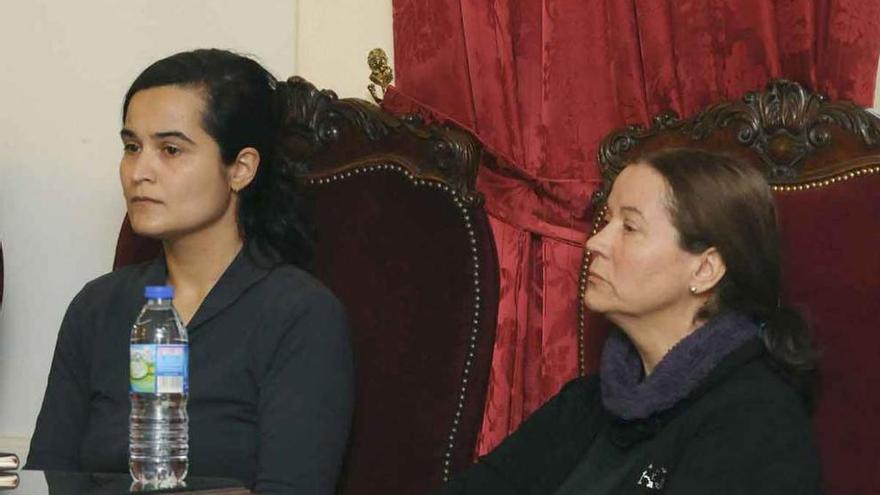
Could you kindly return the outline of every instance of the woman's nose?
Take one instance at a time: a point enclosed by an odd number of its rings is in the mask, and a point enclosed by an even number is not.
[[[595,255],[596,254],[604,255],[606,251],[606,239],[608,225],[606,224],[597,232],[587,239],[585,245],[586,249]]]
[[[155,181],[155,161],[150,153],[143,151],[132,157],[130,173],[131,180],[137,183],[147,181]]]

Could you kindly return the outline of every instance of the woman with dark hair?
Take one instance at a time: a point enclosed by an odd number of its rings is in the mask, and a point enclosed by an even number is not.
[[[169,284],[175,288],[174,304],[190,336],[189,456],[191,476],[237,477],[259,493],[333,494],[350,425],[353,399],[353,371],[349,335],[344,312],[336,297],[305,271],[311,259],[310,228],[304,207],[283,159],[275,150],[282,116],[283,86],[254,60],[222,50],[198,50],[176,54],[152,64],[135,80],[124,99],[120,177],[131,224],[136,233],[161,240],[164,254],[152,262],[126,267],[89,282],[70,304],[60,331],[42,408],[31,440],[28,469],[128,472],[128,334],[143,302],[143,286]]]
[[[491,453],[437,492],[443,494],[482,494],[615,495],[654,493],[683,495],[766,494],[819,494],[819,464],[812,440],[810,412],[816,358],[804,321],[795,312],[780,305],[781,273],[777,221],[770,188],[758,170],[729,156],[690,149],[670,149],[649,154],[626,166],[615,180],[607,204],[607,216],[600,231],[586,242],[591,261],[584,303],[615,324],[602,351],[599,375],[573,380]]]

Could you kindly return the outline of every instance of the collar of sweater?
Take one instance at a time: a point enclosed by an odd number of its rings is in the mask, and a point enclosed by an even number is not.
[[[742,345],[758,336],[758,326],[745,316],[735,312],[726,312],[712,319],[678,342],[661,360],[650,375],[645,378],[641,360],[634,346],[619,329],[609,335],[602,352],[600,367],[600,377],[602,401],[606,409],[615,416],[626,421],[645,419],[653,415],[667,410],[692,393],[719,363],[723,358]]]

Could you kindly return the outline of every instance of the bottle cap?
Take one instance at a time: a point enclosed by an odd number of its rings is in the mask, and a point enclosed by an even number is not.
[[[174,287],[167,285],[162,286],[146,286],[145,289],[144,294],[147,299],[172,299],[174,295]]]

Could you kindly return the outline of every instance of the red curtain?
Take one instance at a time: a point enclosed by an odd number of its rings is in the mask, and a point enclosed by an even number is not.
[[[770,78],[792,78],[835,98],[845,98],[870,107],[880,46],[880,4],[875,0],[495,0],[393,0],[396,82],[386,96],[385,107],[398,112],[417,111],[456,122],[474,132],[494,155],[481,166],[479,181],[493,225],[501,267],[501,300],[492,374],[478,453],[487,453],[578,371],[576,315],[578,270],[589,220],[588,199],[600,180],[595,155],[601,136],[626,124],[643,123],[664,109],[672,109],[684,116],[713,101],[739,97],[747,90],[761,89]],[[598,343],[587,351],[587,369],[595,369]]]

